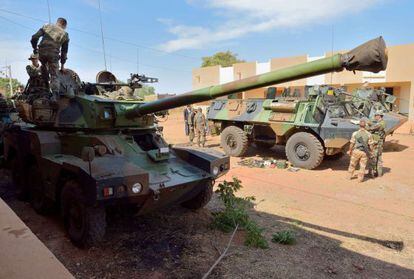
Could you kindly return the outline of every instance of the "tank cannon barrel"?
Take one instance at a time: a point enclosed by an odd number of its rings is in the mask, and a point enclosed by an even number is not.
[[[192,91],[179,95],[146,103],[125,112],[127,118],[133,118],[152,113],[204,101],[210,100],[235,93],[295,80],[319,75],[331,72],[339,72],[345,69],[349,71],[369,71],[375,73],[386,69],[388,57],[385,43],[382,37],[378,37],[363,44],[344,54],[336,54],[332,56],[301,64],[254,76],[220,85],[216,85]]]

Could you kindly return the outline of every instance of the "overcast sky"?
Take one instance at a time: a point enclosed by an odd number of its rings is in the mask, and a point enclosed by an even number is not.
[[[164,1],[158,0],[144,1],[121,0],[115,1],[101,0],[102,15],[107,57],[107,66],[120,80],[126,80],[130,73],[140,72],[160,79],[155,89],[160,93],[179,93],[191,90],[191,70],[201,64],[201,57],[223,50],[230,50],[239,54],[240,58],[249,61],[267,62],[270,58],[306,54],[318,56],[333,49],[348,49],[377,36],[383,35],[388,45],[414,43],[414,1],[406,0],[259,0],[192,0],[182,1],[174,0]],[[66,66],[78,72],[82,80],[93,81],[97,72],[104,69],[104,63],[100,30],[98,0],[77,0],[67,1],[49,0],[52,22],[58,17],[65,17],[68,21],[68,29],[70,40],[68,59]],[[47,0],[28,1],[0,0],[0,66],[12,63],[13,75],[24,83],[28,79],[24,69],[32,50],[29,42],[32,34],[48,21]]]

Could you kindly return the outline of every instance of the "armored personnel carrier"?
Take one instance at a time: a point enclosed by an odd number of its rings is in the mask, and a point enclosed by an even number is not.
[[[227,84],[205,88],[172,97],[145,103],[138,100],[114,100],[102,94],[100,86],[110,93],[124,86],[135,88],[140,87],[142,83],[153,80],[144,76],[132,75],[128,83],[122,84],[109,79],[94,84],[81,82],[75,72],[67,71],[60,76],[61,97],[56,101],[45,92],[41,93],[34,99],[29,96],[18,103],[19,112],[26,123],[12,126],[5,131],[4,150],[6,159],[12,167],[12,177],[20,197],[29,196],[33,208],[40,213],[46,213],[54,204],[59,206],[70,238],[77,246],[90,246],[103,238],[106,225],[105,217],[106,207],[116,204],[135,206],[140,214],[174,204],[180,204],[188,208],[195,209],[203,207],[211,198],[214,181],[229,170],[229,157],[213,150],[176,147],[168,145],[159,132],[156,122],[156,114],[169,109],[208,100],[246,90],[344,69],[380,71],[386,66],[385,45],[381,38],[369,42],[346,54],[342,54]]]
[[[316,87],[311,89],[309,99],[283,97],[272,99],[219,99],[212,102],[207,115],[212,133],[221,136],[221,145],[227,155],[234,156],[243,156],[251,144],[262,149],[269,149],[276,144],[285,145],[286,155],[289,161],[295,166],[308,169],[313,169],[320,165],[324,157],[340,157],[350,140],[352,133],[358,129],[358,119],[371,117],[377,109],[387,111],[384,118],[387,124],[387,134],[391,133],[408,119],[404,116],[390,111],[391,98],[376,99],[359,94],[351,95],[342,90],[328,87]],[[356,62],[355,53],[361,54],[370,49],[374,59],[369,67],[368,59],[364,59],[365,64],[354,63],[360,67],[354,68],[344,65],[347,70],[361,70],[377,72],[386,68],[387,60],[385,45],[381,37],[367,43],[341,56],[336,57],[337,61],[332,64],[341,65],[341,60],[347,57],[354,57],[350,61]],[[293,76],[301,77],[303,71],[318,72],[325,68],[329,68],[334,71],[335,66],[323,65],[321,64],[333,58],[325,58],[316,61],[295,66],[279,71],[267,74],[274,77],[273,81],[281,82]],[[247,90],[253,88],[252,84],[260,84],[260,77],[248,78],[249,82],[237,82],[239,89]]]

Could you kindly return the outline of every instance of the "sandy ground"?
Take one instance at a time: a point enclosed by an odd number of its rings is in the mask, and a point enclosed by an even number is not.
[[[212,274],[213,278],[414,278],[414,175],[412,171],[414,160],[414,136],[395,135],[387,139],[384,155],[386,173],[382,178],[370,179],[361,184],[346,179],[346,170],[349,160],[347,156],[335,161],[325,161],[317,170],[292,172],[285,170],[241,167],[237,163],[240,159],[232,157],[231,170],[224,180],[235,176],[242,180],[244,187],[239,195],[256,196],[258,203],[250,215],[265,229],[265,235],[271,246],[265,250],[248,248],[243,245],[243,232],[238,233],[229,254]],[[97,247],[86,250],[76,249],[66,237],[60,219],[55,215],[45,217],[36,215],[28,204],[15,199],[10,185],[8,171],[2,171],[3,178],[0,184],[0,195],[33,231],[77,278],[200,278],[210,267],[229,238],[228,234],[221,233],[210,228],[211,216],[210,211],[217,209],[218,200],[215,196],[206,209],[195,212],[177,208],[142,217],[128,217],[115,213],[110,215],[108,232],[105,242]],[[163,123],[165,136],[168,142],[176,144],[185,144],[186,140],[180,114],[173,114]],[[283,229],[295,231],[296,245],[286,246],[270,242],[271,235]],[[276,147],[266,154],[260,153],[253,149],[249,151],[249,157],[271,156],[277,159],[285,157],[283,147]],[[208,138],[207,145],[219,149],[219,138]]]

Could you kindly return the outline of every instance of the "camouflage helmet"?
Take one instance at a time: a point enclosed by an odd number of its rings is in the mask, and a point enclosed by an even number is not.
[[[382,110],[378,110],[375,112],[375,116],[380,115],[378,116],[382,116],[380,117],[384,116],[384,112]]]

